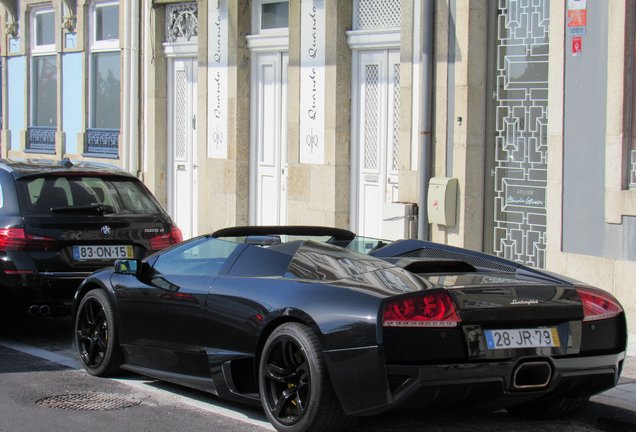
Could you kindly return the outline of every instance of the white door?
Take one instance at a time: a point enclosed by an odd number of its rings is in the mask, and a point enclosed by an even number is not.
[[[287,221],[287,77],[288,55],[284,52],[254,53],[252,59],[252,123],[251,147],[252,151],[251,182],[251,201],[250,222],[257,225],[284,225]]]
[[[354,103],[357,111],[357,168],[357,193],[358,225],[357,230],[359,234],[372,237],[383,238],[383,204],[398,201],[399,177],[398,179],[400,92],[399,86],[400,72],[400,61],[399,50],[359,51],[357,73],[355,77],[357,99]]]
[[[170,134],[169,157],[169,212],[182,232],[184,239],[190,238],[196,235],[197,217],[197,167],[198,169],[196,146],[196,108],[197,80],[196,59],[190,58],[174,58],[171,63],[169,94],[171,111],[169,128]]]

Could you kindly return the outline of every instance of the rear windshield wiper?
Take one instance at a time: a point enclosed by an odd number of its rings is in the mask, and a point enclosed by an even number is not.
[[[55,213],[92,213],[103,214],[107,212],[112,213],[114,210],[112,206],[108,206],[101,204],[89,204],[91,205],[72,206],[56,207],[52,207],[50,210]]]

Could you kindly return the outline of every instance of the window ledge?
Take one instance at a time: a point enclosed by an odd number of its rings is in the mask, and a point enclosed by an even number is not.
[[[109,159],[115,160],[119,159],[119,155],[112,155],[101,153],[82,153],[81,156],[84,157],[90,158]]]

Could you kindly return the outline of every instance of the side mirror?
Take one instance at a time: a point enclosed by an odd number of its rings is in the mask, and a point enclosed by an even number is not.
[[[114,264],[114,272],[118,274],[133,275],[138,275],[141,268],[141,261],[137,259],[125,259],[121,260],[116,260]]]

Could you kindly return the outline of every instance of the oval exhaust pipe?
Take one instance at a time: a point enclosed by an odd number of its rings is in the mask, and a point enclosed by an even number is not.
[[[545,361],[533,361],[521,363],[514,371],[512,384],[515,389],[524,390],[538,389],[545,388],[550,382],[552,375],[552,368],[549,362]]]
[[[50,313],[50,307],[47,305],[41,305],[39,309],[39,313],[42,315],[49,315]]]
[[[28,314],[32,316],[37,315],[40,313],[40,307],[36,305],[32,305],[28,307],[27,312]]]

